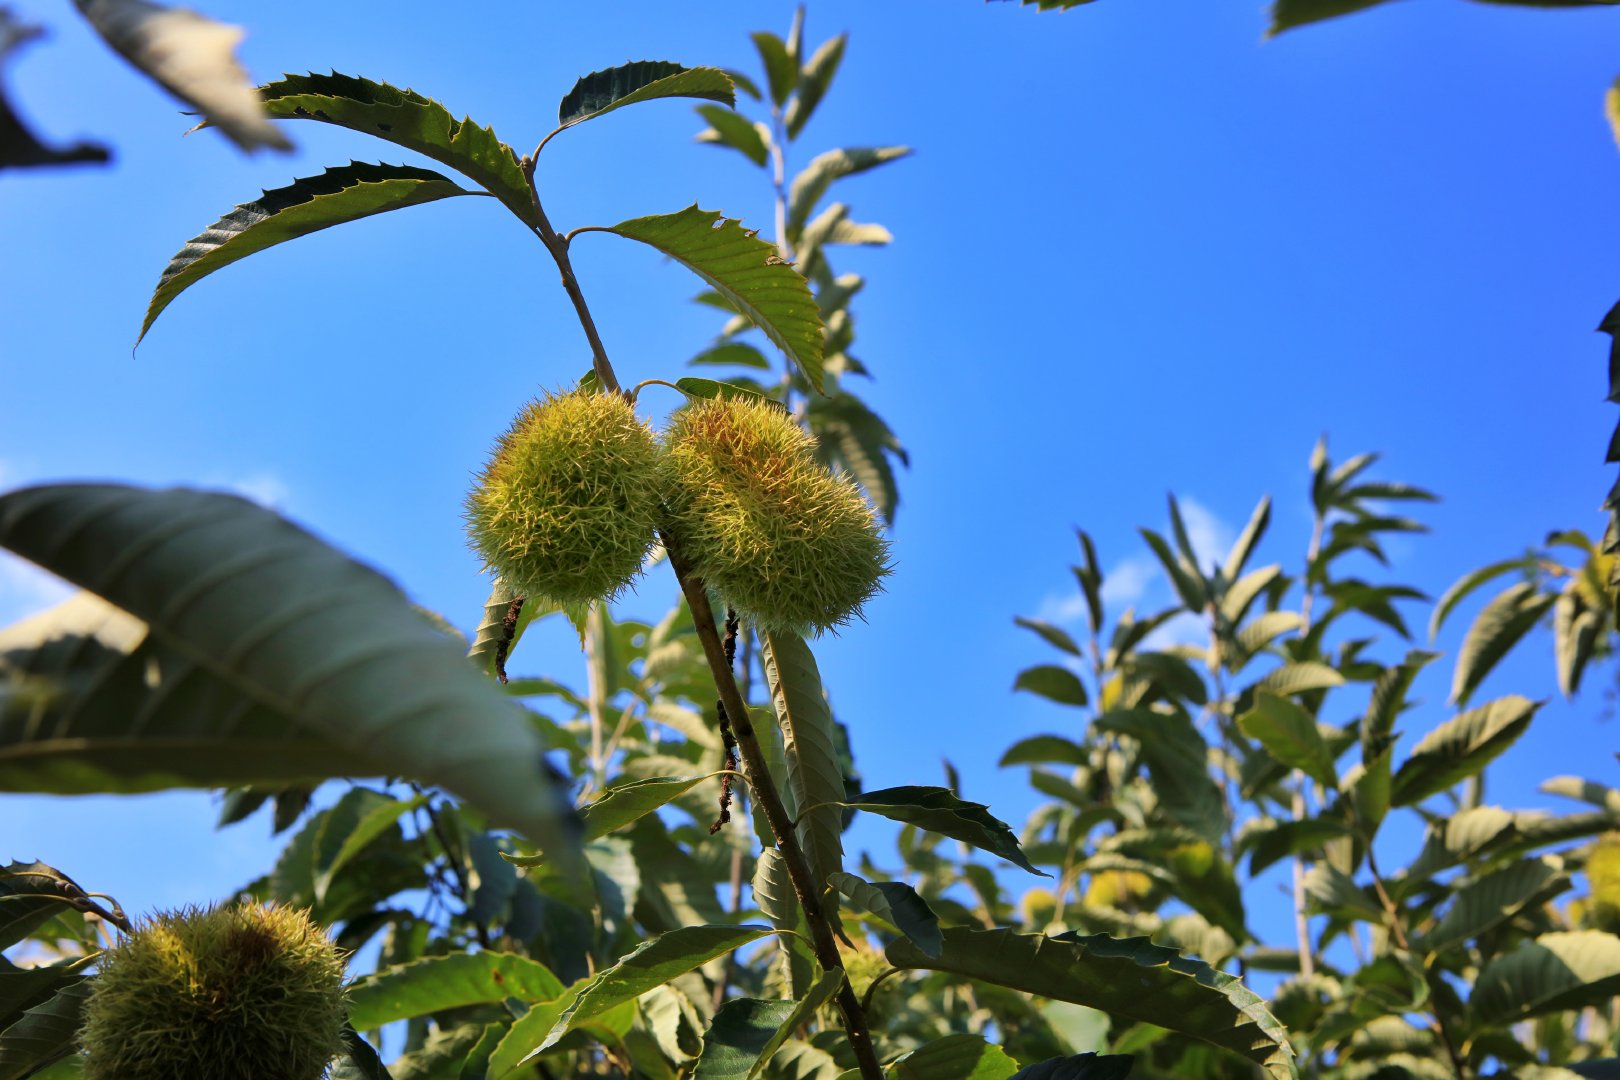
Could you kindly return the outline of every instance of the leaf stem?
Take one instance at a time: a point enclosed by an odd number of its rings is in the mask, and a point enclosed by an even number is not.
[[[535,154],[523,160],[522,169],[529,187],[532,205],[538,222],[536,233],[549,251],[560,272],[562,284],[574,306],[580,322],[592,349],[594,370],[599,384],[605,392],[616,393],[621,389],[575,275],[568,252],[568,240],[558,235],[550,223],[541,203],[536,177],[536,166],[539,153],[551,135],[536,148]]]
[[[824,970],[844,968],[830,924],[820,905],[819,892],[792,823],[769,771],[766,758],[725,651],[704,583],[694,573],[668,529],[661,531],[669,561],[692,612],[694,624],[720,698],[730,720],[754,798],[767,819],[807,923],[815,956]],[[881,1080],[883,1072],[876,1055],[864,1008],[846,979],[836,998],[863,1080]]]

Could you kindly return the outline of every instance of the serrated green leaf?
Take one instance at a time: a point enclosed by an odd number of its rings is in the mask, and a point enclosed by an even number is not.
[[[1457,890],[1443,918],[1415,946],[1432,955],[1450,947],[1476,938],[1515,916],[1529,905],[1544,903],[1569,885],[1569,880],[1558,865],[1546,858],[1522,860],[1482,876]]]
[[[756,165],[763,167],[768,160],[769,152],[766,136],[756,124],[740,114],[716,105],[697,106],[697,112],[712,126],[696,137],[698,141],[731,148],[740,152]]]
[[[1064,737],[1053,735],[1039,735],[1020,740],[1007,749],[998,763],[1001,767],[1023,764],[1036,764],[1053,763],[1080,766],[1089,764],[1090,756],[1086,748]]]
[[[0,869],[0,950],[6,949],[20,941],[63,911],[89,899],[82,888],[60,871],[43,863],[12,861]],[[4,657],[4,650],[0,647],[0,657]]]
[[[838,754],[837,734],[813,653],[799,636],[777,631],[760,631],[761,660],[783,742],[788,782],[797,809],[796,831],[818,889],[843,867],[842,816],[836,804],[846,796],[843,767]]]
[[[650,245],[694,271],[751,321],[796,364],[818,393],[823,388],[822,325],[818,308],[805,280],[793,267],[779,258],[775,246],[717,212],[700,210],[695,204],[677,213],[632,219],[602,230]]]
[[[414,91],[343,74],[288,75],[259,89],[269,115],[278,118],[316,120],[378,137],[424,155],[463,174],[499,199],[508,209],[532,228],[538,225],[531,194],[516,153],[490,130],[465,119],[457,121],[445,107]]]
[[[1338,778],[1332,753],[1323,739],[1314,718],[1300,706],[1286,698],[1264,691],[1256,693],[1254,707],[1238,719],[1239,729],[1246,735],[1259,741],[1274,758],[1291,768],[1300,769],[1326,788],[1337,789]]]
[[[0,497],[0,544],[117,605],[129,614],[94,608],[90,629],[23,623],[0,635],[0,654],[30,663],[52,654],[56,694],[36,711],[0,695],[0,789],[61,792],[124,791],[371,775],[405,776],[442,786],[565,859],[576,849],[571,809],[542,757],[545,746],[524,712],[465,662],[459,647],[417,615],[392,583],[279,516],[239,497],[182,490],[151,491],[108,485],[63,485],[23,489]]]
[[[1555,602],[1555,596],[1541,594],[1533,583],[1525,582],[1511,587],[1492,600],[1479,614],[1470,628],[1459,651],[1452,687],[1452,700],[1459,705],[1466,704],[1473,692],[1506,653],[1533,627]]]
[[[191,240],[169,261],[150,300],[137,341],[137,346],[164,309],[187,288],[217,270],[267,248],[320,230],[394,210],[471,193],[434,171],[414,167],[354,162],[264,193],[257,199],[240,205]]]
[[[66,986],[46,1000],[26,1010],[8,1025],[0,1029],[0,1080],[18,1080],[76,1051],[83,1008],[91,990],[91,980],[85,979]]]
[[[769,88],[773,103],[777,106],[783,105],[795,87],[798,76],[797,63],[780,37],[768,31],[759,31],[751,35],[766,72]]]
[[[1490,961],[1481,969],[1468,1002],[1481,1023],[1505,1026],[1536,1015],[1608,1003],[1620,989],[1620,938],[1604,932],[1589,930],[1543,934]]]
[[[1401,766],[1394,777],[1391,801],[1394,806],[1411,805],[1449,788],[1460,781],[1479,772],[1487,764],[1506,750],[1527,728],[1539,705],[1522,697],[1510,696],[1458,715],[1435,728],[1414,747],[1411,755]]]
[[[925,786],[903,786],[862,793],[840,804],[845,806],[916,826],[966,843],[996,855],[1038,876],[1048,876],[1029,863],[1010,828],[988,812],[988,806],[960,799],[946,788]]]
[[[1256,691],[1269,691],[1279,695],[1293,695],[1344,685],[1345,679],[1337,670],[1326,664],[1315,661],[1303,661],[1284,665],[1266,675],[1255,686]]]
[[[790,236],[797,236],[807,223],[830,186],[836,180],[866,171],[907,156],[912,152],[908,146],[838,149],[820,154],[793,180],[789,194],[787,225]]]
[[[678,928],[646,942],[592,979],[581,989],[573,1002],[562,1014],[532,1057],[553,1046],[569,1032],[589,1020],[707,962],[775,932],[771,928],[758,926],[699,926]]]
[[[1523,570],[1527,568],[1526,560],[1522,557],[1497,562],[1478,569],[1464,576],[1447,589],[1436,603],[1429,625],[1429,635],[1431,642],[1436,638],[1445,620],[1461,601],[1487,582],[1515,570]]]
[[[1085,707],[1089,699],[1084,685],[1077,675],[1068,669],[1057,665],[1039,665],[1022,670],[1016,679],[1012,689],[1027,691],[1061,704]]]
[[[1105,935],[1044,937],[1005,930],[945,929],[942,956],[932,959],[906,940],[897,941],[886,950],[892,966],[946,972],[1104,1011],[1127,1019],[1144,1021],[1220,1046],[1260,1066],[1272,1080],[1290,1080],[1296,1075],[1286,1034],[1259,999],[1234,977],[1141,938],[1118,940]]]
[[[653,777],[613,786],[604,791],[601,796],[582,810],[584,837],[587,841],[604,836],[635,821],[665,805],[707,780],[707,776],[691,777]]]
[[[1018,1063],[995,1044],[989,1043],[980,1035],[960,1033],[939,1038],[900,1056],[887,1068],[887,1076],[895,1080],[1007,1080],[1018,1072]]]
[[[679,97],[708,99],[732,108],[736,104],[732,79],[721,69],[709,67],[687,68],[671,61],[638,61],[594,72],[580,78],[559,105],[558,127],[570,127],[629,105],[655,99]]]
[[[817,440],[816,458],[831,469],[848,471],[866,492],[883,520],[892,525],[900,500],[896,476],[891,458],[909,466],[909,456],[887,423],[854,395],[840,391],[827,396],[813,398],[806,410],[806,419]]]
[[[1171,818],[1209,840],[1219,840],[1225,830],[1225,802],[1208,769],[1208,746],[1184,712],[1167,714],[1144,709],[1112,710],[1095,719],[1094,725],[1099,729],[1129,736],[1139,742],[1161,806]]]
[[[797,1001],[764,1001],[747,998],[730,999],[721,1006],[704,1036],[704,1049],[695,1066],[694,1080],[756,1080],[776,1053],[797,1028],[831,1000],[844,983],[843,971],[834,970],[821,973],[805,995]]]
[[[868,882],[855,875],[841,872],[831,875],[828,883],[853,904],[891,925],[929,956],[938,956],[942,943],[937,915],[911,886],[895,882]]]
[[[557,1000],[566,988],[547,967],[519,954],[484,951],[434,956],[387,968],[351,984],[349,991],[349,1021],[356,1030],[373,1030],[391,1022],[478,1004],[504,1001],[509,997],[530,1003]]]

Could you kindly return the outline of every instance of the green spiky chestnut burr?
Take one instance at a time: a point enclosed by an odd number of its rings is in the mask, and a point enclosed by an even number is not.
[[[815,441],[782,409],[766,401],[732,398],[700,401],[675,414],[666,438],[672,530],[697,574],[731,606],[762,628],[816,634],[848,622],[878,590],[889,569],[886,546],[870,506],[850,478],[829,473],[813,456]]]
[[[245,904],[161,913],[143,921],[100,959],[80,1030],[85,1080],[218,1080],[235,1077],[318,1080],[341,1049],[346,1010],[343,983],[344,963],[340,951],[302,910]]]
[[[465,503],[471,544],[487,566],[520,594],[561,603],[576,603],[613,597],[637,575],[652,545],[663,502],[661,450],[654,435],[622,395],[579,390],[545,397],[527,404],[500,439]]]

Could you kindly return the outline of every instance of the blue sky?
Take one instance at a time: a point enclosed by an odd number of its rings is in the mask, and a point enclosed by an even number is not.
[[[962,770],[965,791],[1016,824],[1034,804],[1021,778],[994,767],[1003,747],[1020,735],[1074,729],[1070,712],[1008,689],[1018,669],[1052,657],[1012,616],[1073,617],[1074,526],[1091,531],[1109,574],[1111,609],[1169,601],[1134,528],[1166,528],[1165,493],[1174,489],[1210,551],[1222,550],[1263,492],[1278,500],[1263,559],[1299,569],[1310,529],[1305,458],[1324,432],[1336,457],[1382,450],[1378,475],[1431,487],[1447,500],[1420,513],[1435,531],[1397,546],[1395,575],[1436,595],[1465,570],[1513,554],[1557,527],[1602,532],[1597,505],[1613,478],[1601,460],[1616,414],[1604,403],[1606,340],[1592,329],[1620,292],[1620,161],[1602,114],[1603,92],[1620,69],[1606,35],[1614,13],[1541,11],[1437,1],[1400,3],[1263,42],[1260,5],[1105,1],[1062,15],[958,0],[932,4],[812,3],[808,39],[851,32],[844,68],[789,167],[829,147],[908,143],[916,156],[846,182],[838,197],[896,235],[891,249],[841,252],[837,266],[865,274],[857,351],[878,378],[861,389],[913,453],[894,536],[897,572],[862,624],[816,648],[869,786],[940,782],[940,756]],[[84,478],[234,488],[265,500],[396,579],[420,602],[470,626],[488,589],[461,535],[460,501],[490,442],[529,395],[576,379],[590,355],[542,249],[491,200],[452,200],[327,231],[233,265],[180,297],[132,357],[130,348],[156,277],[177,247],[239,201],[351,158],[400,162],[410,155],[352,133],[298,125],[295,156],[244,158],[208,132],[187,137],[175,106],[92,40],[68,4],[23,4],[54,33],[10,68],[9,90],[43,136],[106,138],[118,152],[112,168],[0,175],[0,485]],[[206,3],[209,14],[250,28],[242,57],[255,76],[328,68],[415,87],[526,150],[550,128],[558,99],[583,72],[645,57],[757,70],[747,32],[786,28],[793,5],[776,2],[549,7],[466,3],[447,24],[442,4]],[[136,909],[211,899],[268,867],[275,849],[261,820],[216,837],[208,795],[121,800],[0,797],[0,856],[46,859]],[[692,142],[701,125],[684,103],[629,109],[555,140],[542,167],[548,210],[559,227],[611,223],[700,203],[770,231],[769,189],[739,156]],[[675,377],[718,328],[686,272],[612,236],[588,235],[575,246],[576,265],[622,378]],[[1617,782],[1605,678],[1574,704],[1549,706],[1493,782],[1492,796],[1514,806],[1553,805],[1534,784],[1561,771]],[[1484,692],[1554,696],[1550,643],[1539,641],[1489,681]],[[1439,643],[1449,655],[1420,680],[1411,736],[1445,719],[1451,655],[1472,605]],[[0,621],[27,614],[60,594],[14,561],[0,561]],[[583,681],[581,661],[560,636],[520,648],[513,671]],[[626,609],[655,618],[676,595],[668,576],[654,576]]]

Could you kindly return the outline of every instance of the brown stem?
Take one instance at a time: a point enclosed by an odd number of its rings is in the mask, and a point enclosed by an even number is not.
[[[572,267],[568,252],[568,241],[556,233],[542,207],[535,176],[538,148],[535,155],[523,160],[522,167],[531,193],[531,204],[538,222],[536,232],[552,256],[560,272],[562,284],[574,306],[593,353],[593,366],[598,382],[604,391],[617,393],[621,390]]]
[[[1374,890],[1385,912],[1390,931],[1401,949],[1410,953],[1410,944],[1400,909],[1387,889],[1379,869],[1369,839],[1366,856]],[[1442,1018],[1438,1006],[1432,1010],[1434,1018],[1432,1028],[1440,1040],[1447,1054],[1453,1072],[1460,1080],[1467,1075],[1466,1064]],[[1430,985],[1431,1001],[1434,1000],[1435,984],[1441,977],[1426,965],[1424,973],[1425,979]]]
[[[731,669],[704,584],[694,573],[667,530],[662,535],[670,563],[690,607],[696,630],[738,743],[754,798],[766,816],[805,917],[816,959],[825,971],[844,967],[830,925],[821,908],[820,894],[793,825],[769,771],[767,760]],[[864,1008],[846,979],[836,998],[843,1017],[844,1025],[864,1080],[881,1080],[883,1074],[865,1017]]]

